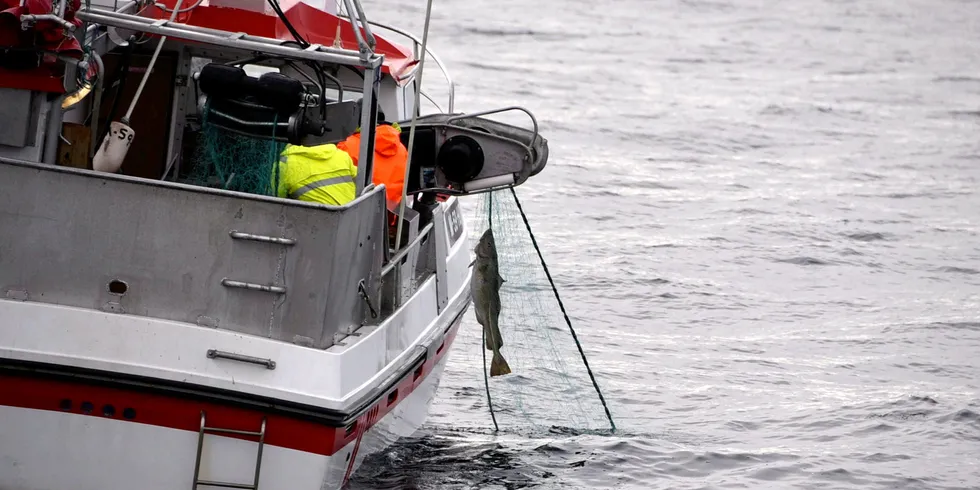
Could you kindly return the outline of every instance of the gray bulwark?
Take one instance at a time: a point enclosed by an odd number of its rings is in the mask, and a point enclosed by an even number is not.
[[[380,274],[384,253],[384,193],[377,188],[345,207],[329,207],[170,183],[26,163],[0,163],[0,297],[65,305],[193,323],[322,348],[331,346],[335,332],[348,332],[368,322],[375,323],[357,286],[362,279],[374,305],[380,304]]]

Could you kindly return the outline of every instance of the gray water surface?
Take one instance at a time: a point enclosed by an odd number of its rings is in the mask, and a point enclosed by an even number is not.
[[[456,345],[431,416],[423,431],[367,463],[352,488],[706,488],[980,489],[980,76],[980,2],[966,0],[618,1],[436,0],[429,41],[458,79],[457,110],[469,112],[516,104],[534,111],[552,148],[547,169],[518,190],[619,426],[618,433],[491,434],[480,369],[463,362],[480,351]],[[377,0],[365,2],[374,18],[421,32],[425,3]]]

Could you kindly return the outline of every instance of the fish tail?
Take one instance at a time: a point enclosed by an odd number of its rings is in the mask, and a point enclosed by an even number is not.
[[[499,351],[495,351],[491,363],[490,372],[490,376],[492,377],[509,374],[512,372],[508,364]]]

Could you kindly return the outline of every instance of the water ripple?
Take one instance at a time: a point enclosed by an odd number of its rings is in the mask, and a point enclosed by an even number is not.
[[[516,371],[514,381],[490,380],[502,431],[493,433],[484,393],[479,328],[468,314],[428,421],[422,431],[366,463],[351,488],[649,488],[694,489],[763,488],[959,490],[978,487],[977,449],[980,445],[980,186],[980,143],[977,138],[980,102],[980,12],[975,1],[713,0],[630,0],[601,4],[581,1],[453,0],[436,5],[429,41],[455,76],[457,110],[469,112],[521,104],[535,113],[551,151],[547,169],[517,189],[570,316],[620,429],[615,433],[589,431],[581,419],[602,426],[602,410],[583,413],[577,404],[591,402],[589,383],[560,313],[536,323],[540,310],[526,298],[549,298],[547,280],[520,281],[525,269],[510,268],[501,331],[512,368],[534,359],[560,359],[564,368]],[[422,8],[411,2],[377,0],[379,20],[422,32]],[[437,70],[425,69],[427,93],[446,93]],[[551,351],[536,348],[547,338],[565,339]],[[474,213],[478,197],[462,204]],[[556,401],[567,393],[577,394],[572,402]],[[524,415],[543,421],[528,427]]]

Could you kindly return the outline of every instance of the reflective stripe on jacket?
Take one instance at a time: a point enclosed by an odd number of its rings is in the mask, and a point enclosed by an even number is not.
[[[407,149],[402,143],[399,135],[400,131],[391,125],[383,124],[376,127],[374,168],[372,182],[377,185],[383,183],[386,187],[386,195],[389,207],[400,202],[404,184],[405,168],[407,164]],[[338,148],[346,151],[357,166],[360,149],[361,137],[361,132],[356,132],[343,141],[337,144]]]
[[[349,155],[332,143],[311,147],[287,145],[280,155],[278,197],[295,199],[332,205],[343,205],[353,200],[356,196],[356,181],[357,169]]]

